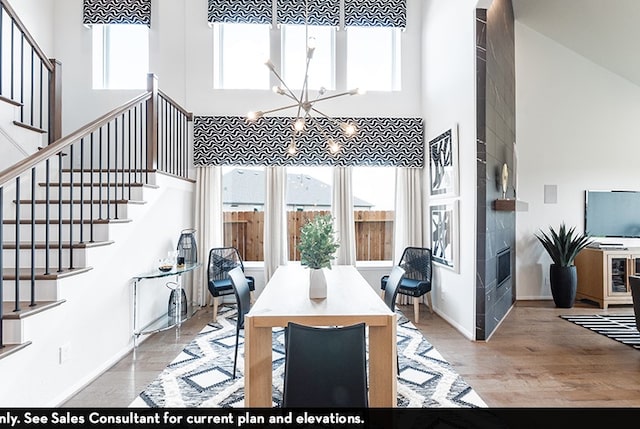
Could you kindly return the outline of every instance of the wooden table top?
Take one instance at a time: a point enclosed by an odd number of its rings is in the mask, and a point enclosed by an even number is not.
[[[343,318],[347,324],[366,317],[368,325],[381,326],[388,324],[387,317],[394,314],[374,290],[353,266],[334,266],[330,269],[324,269],[327,283],[327,297],[323,299],[310,299],[308,295],[309,283],[309,269],[296,264],[292,264],[279,267],[247,315],[248,317],[265,318],[271,319],[270,326],[286,326],[286,320],[312,316],[325,317],[329,316]],[[380,320],[376,322],[376,316],[381,316]],[[283,319],[280,324],[275,319]]]

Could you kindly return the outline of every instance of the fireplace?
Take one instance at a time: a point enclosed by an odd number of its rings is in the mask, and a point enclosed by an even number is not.
[[[498,252],[497,257],[497,287],[499,287],[507,281],[511,276],[511,256],[510,247],[507,247]]]

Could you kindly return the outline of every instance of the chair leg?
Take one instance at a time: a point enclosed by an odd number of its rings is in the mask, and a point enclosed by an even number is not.
[[[217,322],[217,316],[219,301],[220,298],[218,297],[214,297],[213,300],[213,321],[214,323]]]
[[[432,292],[427,292],[426,297],[427,297],[427,301],[430,311],[431,314],[435,313],[434,312],[432,304],[431,293]]]
[[[413,298],[414,314],[414,320],[416,324],[419,322],[419,297],[415,297]]]
[[[238,352],[239,336],[239,326],[236,331],[236,335],[235,354],[234,358],[233,375],[234,380],[236,376],[236,369]]]

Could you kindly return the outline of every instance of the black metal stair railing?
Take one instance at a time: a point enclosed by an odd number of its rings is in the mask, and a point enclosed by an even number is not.
[[[58,140],[0,173],[0,241],[2,248],[0,254],[0,299],[8,282],[14,285],[13,312],[20,312],[25,305],[34,306],[38,303],[36,281],[41,278],[51,278],[80,269],[74,260],[74,250],[100,239],[95,237],[96,225],[120,219],[119,207],[131,200],[140,198],[140,189],[149,182],[149,173],[157,171],[188,179],[189,137],[189,122],[193,116],[167,96],[158,92],[156,76],[148,75],[149,86],[146,92],[72,133]],[[21,292],[20,280],[28,283]],[[3,343],[0,325],[0,348]],[[21,293],[28,294],[22,301]],[[13,230],[13,239],[7,238]],[[0,308],[0,324],[3,315]]]
[[[19,120],[15,124],[43,133],[49,133],[48,141],[51,142],[60,137],[60,122],[59,111],[61,104],[60,93],[60,63],[46,56],[17,15],[7,0],[0,0],[0,97],[6,101],[19,107]]]

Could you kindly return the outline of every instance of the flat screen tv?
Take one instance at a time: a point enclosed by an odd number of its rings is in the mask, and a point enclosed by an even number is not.
[[[601,191],[587,190],[585,197],[585,231],[592,236],[597,237],[627,237],[640,238],[640,192],[634,191]]]

